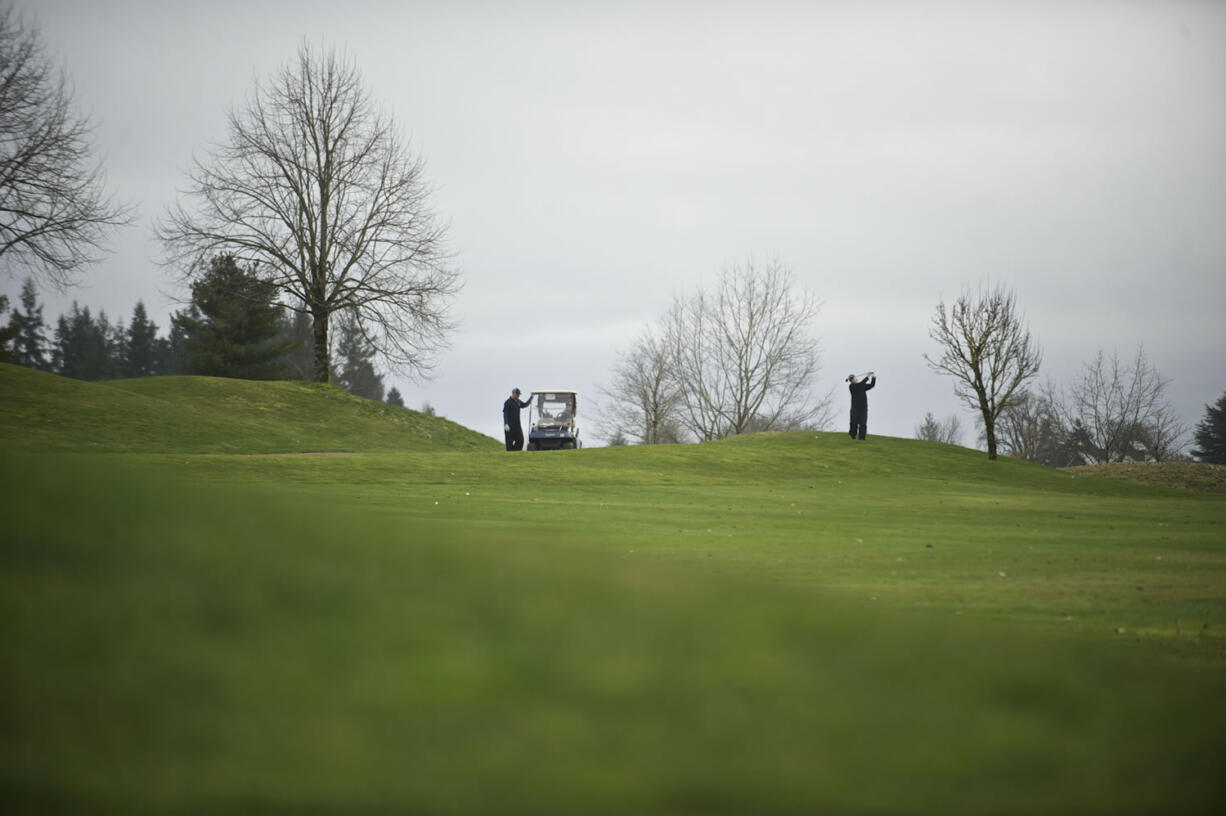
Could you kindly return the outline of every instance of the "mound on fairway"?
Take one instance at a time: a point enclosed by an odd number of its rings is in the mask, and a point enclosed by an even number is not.
[[[1142,462],[1138,463],[1118,463],[1072,467],[1065,469],[1072,474],[1124,481],[1151,486],[1170,487],[1192,490],[1226,493],[1226,465],[1191,462]]]
[[[12,450],[119,452],[220,453],[364,452],[447,450],[498,450],[497,441],[448,420],[350,395],[334,385],[289,381],[263,382],[204,377],[160,377],[91,383],[73,380],[17,366],[0,363],[0,443]]]

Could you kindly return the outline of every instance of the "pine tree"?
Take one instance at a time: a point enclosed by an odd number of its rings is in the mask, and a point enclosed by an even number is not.
[[[1192,451],[1192,455],[1202,462],[1217,464],[1226,464],[1226,392],[1212,405],[1206,405],[1206,413],[1204,418],[1197,426],[1194,436],[1197,448]]]
[[[18,335],[19,327],[15,321],[11,321],[6,325],[0,324],[0,362],[11,363],[13,356],[10,342]],[[0,317],[8,310],[9,303],[8,297],[0,294]]]
[[[951,415],[939,422],[931,412],[927,412],[923,420],[915,429],[915,438],[922,440],[957,445],[961,443],[961,423],[956,415]]]
[[[282,335],[283,309],[276,301],[277,288],[260,277],[254,268],[242,269],[232,255],[222,255],[211,260],[209,269],[192,284],[192,301],[188,309],[172,316],[171,348],[182,347],[185,373],[262,380],[282,378],[287,372],[285,358],[292,344]]]
[[[52,352],[53,370],[62,376],[83,380],[99,380],[115,377],[118,371],[118,361],[114,358],[116,332],[102,311],[95,321],[88,307],[81,308],[75,301],[68,315],[59,317]]]
[[[147,377],[161,373],[162,356],[157,335],[157,326],[149,319],[143,302],[139,300],[134,309],[132,319],[127,330],[123,359],[123,377]]]
[[[929,441],[939,441],[941,429],[939,423],[931,412],[927,412],[924,417],[923,421],[915,427],[915,438],[920,440]]]
[[[365,334],[360,323],[353,314],[347,312],[340,321],[336,355],[341,367],[333,381],[354,395],[382,402],[384,391],[383,379],[374,369],[375,348]]]
[[[290,378],[311,381],[314,373],[314,355],[313,346],[314,340],[313,321],[310,313],[300,312],[292,312],[292,317],[282,320],[282,337],[289,347],[285,356],[286,376]]]
[[[386,403],[400,407],[404,407],[403,397],[394,385],[388,392],[386,398]]]
[[[187,334],[181,317],[185,314],[197,320],[201,317],[194,306],[189,306],[188,311],[171,314],[171,325],[167,337],[159,348],[162,355],[160,366],[162,373],[172,375],[188,374],[189,365],[187,343]]]
[[[108,350],[106,367],[102,379],[112,379],[124,376],[124,362],[128,353],[128,340],[127,331],[122,319],[113,324],[108,321],[104,312],[99,312],[99,320],[105,336]]]
[[[22,311],[14,309],[11,319],[10,327],[16,331],[12,344],[12,363],[45,371],[51,369],[47,357],[47,339],[44,331],[46,327],[43,318],[43,306],[37,302],[37,294],[32,278],[27,278],[23,284],[20,297]]]

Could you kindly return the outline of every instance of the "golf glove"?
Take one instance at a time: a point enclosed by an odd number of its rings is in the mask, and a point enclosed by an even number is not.
[[[509,424],[504,424],[504,432],[509,432],[510,428],[509,429]]]

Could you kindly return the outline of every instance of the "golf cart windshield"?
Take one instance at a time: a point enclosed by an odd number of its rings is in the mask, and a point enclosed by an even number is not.
[[[557,427],[570,426],[574,424],[575,409],[575,395],[571,394],[542,392],[535,395],[536,399],[537,427]]]

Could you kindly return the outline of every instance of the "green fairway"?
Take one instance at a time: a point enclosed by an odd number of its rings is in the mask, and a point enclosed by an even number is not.
[[[0,558],[0,618],[3,628],[0,793],[15,812],[172,813],[1214,813],[1226,799],[1220,770],[1226,736],[1226,501],[1219,491],[1145,486],[1052,470],[931,442],[804,432],[754,436],[701,445],[510,454],[467,430],[410,412],[412,427],[379,428],[382,409],[308,386],[178,378],[106,384],[78,384],[1,367],[5,543]],[[59,406],[57,392],[98,391],[103,452],[72,429],[83,411]],[[200,435],[156,417],[137,430],[138,398],[190,406],[208,430]],[[261,427],[261,407],[284,403]]]

